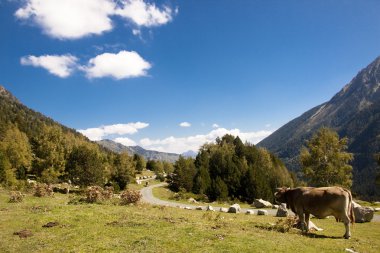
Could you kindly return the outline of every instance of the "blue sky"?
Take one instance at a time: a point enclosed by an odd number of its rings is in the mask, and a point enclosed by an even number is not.
[[[180,153],[190,149],[195,150],[203,143],[226,133],[238,134],[243,139],[255,143],[305,111],[328,100],[356,75],[358,71],[380,55],[380,1],[374,0],[307,1],[209,0],[196,1],[172,0],[155,1],[139,0],[118,1],[106,0],[22,0],[0,0],[0,82],[26,105],[69,127],[82,131],[92,139],[112,139],[128,145],[139,145],[149,149]]]

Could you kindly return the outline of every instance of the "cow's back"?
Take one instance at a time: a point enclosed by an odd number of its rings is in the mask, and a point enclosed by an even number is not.
[[[343,188],[339,187],[323,187],[319,188],[309,188],[303,189],[300,199],[298,200],[298,204],[302,206],[304,212],[310,213],[314,215],[319,218],[323,218],[327,216],[331,215],[339,219],[346,215],[349,207],[349,194]]]

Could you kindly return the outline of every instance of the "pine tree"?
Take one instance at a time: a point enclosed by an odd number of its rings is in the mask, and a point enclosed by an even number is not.
[[[181,156],[179,158],[174,165],[174,171],[173,175],[172,180],[169,185],[172,190],[178,191],[183,188],[184,189],[189,192],[192,191],[193,187],[194,178],[196,174],[196,170],[194,162],[194,159],[190,158],[185,158]]]
[[[104,184],[104,165],[102,162],[99,151],[95,149],[90,148],[85,145],[82,145],[73,149],[68,158],[66,165],[66,170],[68,174],[69,178],[73,183],[81,186],[100,185]]]

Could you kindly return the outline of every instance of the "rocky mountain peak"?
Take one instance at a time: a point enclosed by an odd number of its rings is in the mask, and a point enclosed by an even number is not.
[[[0,86],[0,97],[5,98],[6,98],[15,102],[19,102],[16,97],[15,97],[6,89],[1,85]]]

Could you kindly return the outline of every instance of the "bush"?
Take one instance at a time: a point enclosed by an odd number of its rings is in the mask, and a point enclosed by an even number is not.
[[[130,204],[134,204],[138,203],[141,200],[142,196],[140,192],[136,190],[126,190],[122,192],[120,196],[121,200],[121,204],[124,205]]]
[[[160,182],[164,182],[166,178],[165,177],[163,174],[159,173],[158,175],[157,173],[156,179],[160,181]]]
[[[24,198],[25,195],[23,194],[19,191],[11,191],[10,193],[10,197],[9,202],[11,203],[15,203],[22,202]]]
[[[104,199],[103,192],[104,190],[99,186],[90,186],[87,188],[86,195],[86,202],[91,203],[99,202],[103,200]]]
[[[53,195],[53,187],[50,185],[43,183],[37,183],[34,188],[35,192],[34,191],[34,196],[40,197],[51,196]]]
[[[108,199],[106,200],[112,199],[114,193],[114,189],[113,186],[106,186],[105,189],[104,188],[102,195],[103,193],[103,199]]]

